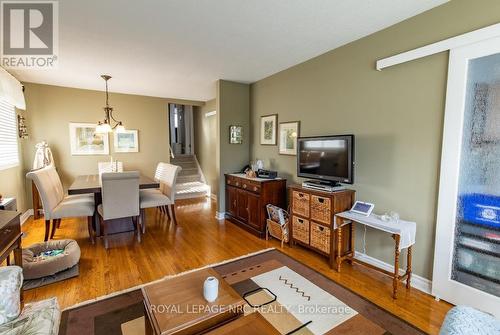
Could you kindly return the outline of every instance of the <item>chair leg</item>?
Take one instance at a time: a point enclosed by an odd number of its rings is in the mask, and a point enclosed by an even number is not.
[[[170,212],[168,208],[168,206],[163,206],[164,210],[166,213],[169,220],[173,219],[171,217],[171,216]]]
[[[60,224],[61,219],[56,219],[52,220],[52,230],[50,235],[50,239],[53,239],[56,231],[58,227]]]
[[[57,223],[57,228],[60,228],[61,224],[61,219],[59,219]]]
[[[175,204],[172,204],[168,207],[170,207],[171,213],[171,217],[174,224],[177,224],[176,216],[175,211]]]
[[[10,254],[8,254],[6,260],[6,265],[9,266],[11,265],[10,260]]]
[[[44,240],[45,242],[48,241],[50,232],[51,221],[49,220],[45,220],[45,233]]]
[[[133,225],[134,223],[135,230],[137,234],[137,240],[139,244],[141,241],[141,229],[138,223],[138,220],[139,216],[134,216],[133,218],[132,216]]]
[[[109,245],[108,244],[108,237],[107,232],[106,225],[102,217],[103,216],[99,216],[100,225],[102,234],[104,239],[104,245],[105,249],[108,249]]]
[[[93,221],[93,216],[89,216],[88,218],[87,216],[88,226],[88,231],[90,240],[92,244],[96,244],[95,243],[94,233],[92,225]]]
[[[140,225],[142,229],[142,234],[145,234],[146,230],[146,213],[145,209],[141,209],[140,216]]]

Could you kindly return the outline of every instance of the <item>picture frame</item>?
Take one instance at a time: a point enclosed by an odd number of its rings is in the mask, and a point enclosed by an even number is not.
[[[277,145],[277,122],[278,114],[269,115],[261,116],[260,133],[260,145]]]
[[[229,131],[229,143],[232,144],[242,144],[243,142],[243,127],[238,125],[231,125]]]
[[[75,123],[71,122],[69,125],[70,145],[71,155],[109,155],[109,138],[108,133],[96,133],[96,124],[92,123]]]
[[[297,156],[297,139],[300,135],[300,121],[290,121],[288,122],[283,122],[279,124],[279,154],[286,155]]]
[[[135,153],[139,152],[139,143],[138,130],[131,130],[127,129],[120,132],[114,132],[113,147],[114,145],[114,152],[121,153]]]

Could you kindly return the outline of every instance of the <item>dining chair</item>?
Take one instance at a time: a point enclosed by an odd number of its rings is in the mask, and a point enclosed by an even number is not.
[[[26,177],[33,181],[40,195],[42,206],[44,211],[45,227],[45,232],[44,241],[48,241],[49,237],[52,239],[63,218],[76,217],[87,217],[88,232],[91,242],[94,243],[94,231],[92,225],[95,209],[94,198],[92,194],[72,195],[65,195],[61,181],[55,167],[51,166],[27,173]],[[52,230],[50,233],[51,220],[52,222]]]
[[[123,218],[131,217],[137,234],[137,241],[141,242],[141,231],[138,220],[140,214],[139,203],[139,177],[140,175],[138,171],[125,172],[103,173],[101,177],[102,191],[102,203],[97,208],[99,215],[101,230],[103,234],[105,248],[108,249],[108,230],[106,226],[109,220]]]
[[[140,192],[140,199],[141,217],[143,233],[145,232],[145,209],[148,208],[158,207],[169,216],[175,224],[177,224],[175,210],[175,188],[178,175],[182,168],[178,166],[166,163],[160,162],[157,167],[155,177],[160,183],[160,188],[155,190],[144,190]]]
[[[123,162],[119,161],[114,161],[113,163],[109,162],[98,162],[98,171],[99,175],[106,172],[123,172]]]

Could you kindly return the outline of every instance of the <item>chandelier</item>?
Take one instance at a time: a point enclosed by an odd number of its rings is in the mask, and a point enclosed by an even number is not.
[[[122,121],[116,120],[113,115],[113,108],[109,106],[108,80],[112,78],[111,76],[107,75],[100,75],[105,81],[106,102],[106,106],[103,108],[105,113],[105,117],[103,121],[98,121],[96,128],[96,133],[109,133],[114,129],[118,132],[124,132],[125,128],[122,123]],[[114,121],[114,125],[110,124]]]

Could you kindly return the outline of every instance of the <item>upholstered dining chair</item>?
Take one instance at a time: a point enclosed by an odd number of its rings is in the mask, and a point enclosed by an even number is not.
[[[108,230],[106,226],[108,220],[131,217],[137,234],[137,241],[141,241],[141,233],[140,224],[138,219],[140,214],[139,203],[139,177],[140,175],[138,171],[105,173],[101,174],[102,198],[102,204],[98,205],[98,210],[101,228],[103,235],[105,248],[108,249]]]
[[[178,175],[182,168],[178,166],[166,163],[160,162],[157,167],[155,177],[160,183],[160,188],[155,190],[142,190],[140,193],[140,199],[141,217],[143,233],[145,232],[145,208],[151,208],[158,207],[169,216],[175,224],[177,224],[175,210],[175,195],[176,191],[175,188]]]
[[[61,181],[57,172],[53,166],[49,166],[44,168],[27,173],[27,178],[32,180],[39,192],[44,212],[45,224],[45,233],[44,242],[53,238],[62,218],[77,217],[87,217],[87,221],[89,236],[92,243],[94,243],[94,237],[92,223],[95,210],[94,198],[92,194],[74,195],[65,195]],[[50,233],[51,219],[52,221],[52,230]]]
[[[106,172],[123,172],[123,162],[119,161],[113,161],[112,163],[110,162],[98,162],[98,169],[99,175]]]

